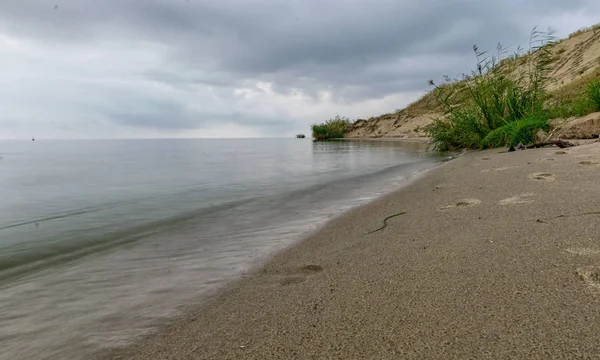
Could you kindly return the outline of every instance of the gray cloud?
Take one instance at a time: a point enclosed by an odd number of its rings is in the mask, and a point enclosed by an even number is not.
[[[317,105],[330,104],[332,113],[342,110],[357,112],[348,116],[374,115],[372,101],[381,101],[383,112],[402,106],[417,93],[427,90],[426,80],[469,71],[473,67],[472,44],[493,50],[497,42],[514,46],[526,43],[532,26],[556,26],[560,36],[591,23],[600,13],[600,4],[593,0],[562,1],[510,0],[499,3],[483,0],[381,0],[374,2],[363,0],[231,0],[222,2],[206,0],[54,0],[10,0],[3,4],[0,14],[0,71],[36,78],[20,88],[17,100],[10,89],[3,90],[15,101],[0,100],[0,104],[7,108],[5,126],[20,118],[31,117],[33,111],[16,108],[34,100],[52,111],[42,97],[51,96],[62,108],[53,122],[65,121],[76,129],[77,121],[60,119],[85,113],[110,126],[126,126],[136,129],[170,130],[178,132],[228,124],[239,124],[260,128],[264,134],[288,133],[317,120],[313,116],[326,116],[326,106],[313,110]],[[405,103],[391,105],[380,100],[393,95]],[[260,83],[271,83],[266,91]],[[41,94],[52,87],[52,94]],[[74,94],[86,95],[74,100]]]

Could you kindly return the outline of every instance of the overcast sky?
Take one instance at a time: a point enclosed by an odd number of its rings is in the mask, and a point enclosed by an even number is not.
[[[511,46],[526,45],[531,28],[537,25],[542,29],[552,26],[560,37],[600,20],[600,1],[594,0],[289,0],[36,0],[0,0],[0,138],[127,138],[150,137],[254,137],[290,136],[298,132],[310,133],[309,124],[340,114],[353,119],[378,115],[405,106],[428,90],[427,79],[441,79],[443,75],[457,76],[474,68],[473,43],[492,50],[498,42]]]

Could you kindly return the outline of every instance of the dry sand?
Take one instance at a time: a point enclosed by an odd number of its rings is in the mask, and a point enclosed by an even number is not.
[[[470,153],[442,166],[408,187],[370,204],[348,212],[296,246],[279,254],[254,274],[234,285],[196,311],[132,348],[108,357],[114,359],[318,359],[551,359],[600,358],[600,164],[600,143],[565,150],[547,148],[505,153],[498,150]],[[383,226],[384,218],[403,212],[407,213],[387,219],[387,228],[367,234]]]
[[[425,126],[430,124],[433,118],[441,115],[432,113],[420,115],[411,115],[399,113],[392,113],[369,119],[355,122],[349,132],[345,134],[345,138],[387,138],[406,139],[425,138],[427,135],[424,130]]]

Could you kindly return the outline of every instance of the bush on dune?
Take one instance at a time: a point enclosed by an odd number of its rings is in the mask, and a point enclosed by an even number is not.
[[[544,86],[551,68],[553,39],[551,32],[540,32],[534,29],[531,34],[530,47],[525,58],[518,52],[510,59],[524,59],[524,61],[501,61],[505,52],[500,44],[497,49],[497,55],[489,56],[474,46],[474,50],[477,61],[477,70],[459,80],[453,80],[447,77],[444,83],[439,86],[431,81],[438,102],[444,113],[425,129],[438,150],[444,151],[459,148],[482,148],[502,146],[530,139],[529,132],[542,128],[547,128],[548,113],[544,106],[547,95]]]
[[[507,146],[516,146],[520,143],[525,144],[533,143],[535,140],[535,134],[540,129],[547,131],[549,127],[548,122],[546,117],[540,116],[510,122],[503,126],[495,129],[488,133],[481,141],[481,146],[483,149]]]
[[[479,115],[474,107],[465,107],[462,109],[456,110],[455,115],[451,121],[441,118],[434,119],[432,123],[425,128],[425,131],[429,133],[436,148],[441,151],[446,151],[458,148],[467,148],[469,149],[478,148],[482,138],[486,135],[489,130],[486,126],[479,121]]]
[[[315,124],[311,125],[312,137],[316,140],[322,141],[330,139],[343,138],[348,130],[352,124],[350,120],[344,117],[337,116],[324,122],[319,124]]]

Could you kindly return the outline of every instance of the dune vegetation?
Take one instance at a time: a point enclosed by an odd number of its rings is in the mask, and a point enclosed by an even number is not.
[[[429,137],[437,149],[442,151],[462,148],[479,149],[507,146],[534,141],[536,132],[540,129],[552,132],[551,120],[581,117],[600,111],[600,25],[594,25],[575,32],[558,42],[550,31],[532,30],[528,47],[509,54],[500,44],[492,53],[480,50],[474,45],[475,70],[458,78],[445,77],[441,83],[429,82],[432,89],[419,99],[401,110],[364,120],[358,120],[347,128],[346,137],[396,137],[400,138]]]
[[[459,80],[448,79],[439,86],[430,80],[436,101],[442,111],[425,130],[438,150],[444,151],[460,148],[491,148],[531,143],[535,140],[535,134],[539,129],[548,130],[548,120],[557,117],[580,116],[600,110],[600,83],[598,79],[584,81],[585,85],[569,96],[554,97],[545,89],[556,58],[552,48],[556,45],[551,33],[538,31],[534,29],[531,34],[529,47],[526,52],[519,52],[507,57],[503,48],[499,44],[496,54],[490,55],[474,46],[476,61],[476,70]]]
[[[339,115],[322,123],[311,125],[312,135],[313,139],[319,141],[334,139],[344,138],[347,131],[351,127],[352,123],[349,118],[341,117]]]

